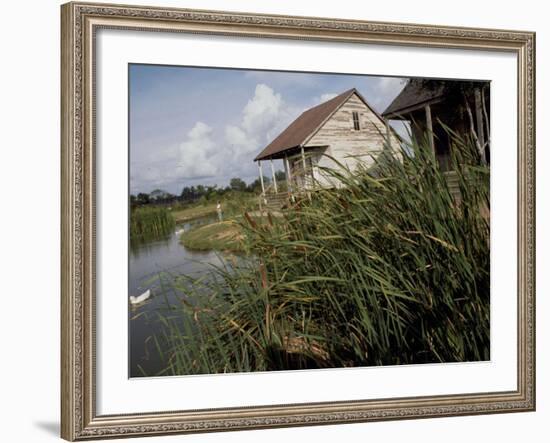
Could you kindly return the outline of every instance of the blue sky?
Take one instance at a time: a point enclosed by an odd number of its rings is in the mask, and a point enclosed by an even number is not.
[[[134,194],[141,192],[148,193],[157,188],[178,194],[183,187],[200,184],[226,186],[232,177],[240,177],[248,183],[257,177],[258,170],[253,158],[275,137],[303,111],[355,86],[376,111],[382,112],[404,86],[406,80],[400,78],[334,74],[327,74],[144,65],[129,65],[130,127],[130,192]],[[277,169],[282,169],[282,163],[276,162]]]

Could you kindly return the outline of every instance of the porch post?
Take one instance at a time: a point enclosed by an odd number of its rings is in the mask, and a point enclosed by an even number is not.
[[[303,183],[303,187],[305,190],[306,186],[306,162],[305,158],[304,147],[302,146],[300,146],[301,151],[301,155],[303,171],[303,175],[302,179]]]
[[[428,135],[428,139],[430,147],[435,159],[435,151],[434,138],[433,131],[432,118],[430,105],[429,104],[425,106],[426,119]]]
[[[480,88],[475,88],[474,93],[475,107],[476,115],[477,131],[479,142],[481,146],[482,152],[480,152],[484,165],[486,162],[485,153],[485,149],[486,145],[485,140],[484,127],[482,109],[482,101]]]
[[[275,189],[275,193],[278,193],[277,183],[276,180],[274,166],[273,161],[274,160],[270,159],[271,167],[272,176],[274,188]]]
[[[262,190],[262,194],[265,194],[265,190],[264,186],[263,175],[262,171],[261,160],[258,160],[259,173],[261,186]]]
[[[390,128],[389,121],[388,119],[384,119],[384,120],[386,131],[387,146],[390,148],[391,148],[390,134]]]
[[[290,192],[292,192],[292,186],[291,179],[292,181],[290,166],[287,155],[285,153],[284,159],[284,163],[287,181],[287,187]]]
[[[301,150],[301,154],[303,170],[303,188],[305,191],[306,189],[308,198],[311,202],[311,195],[309,191],[308,191],[307,192],[306,180],[306,162],[305,158],[304,147],[302,146],[300,146]]]

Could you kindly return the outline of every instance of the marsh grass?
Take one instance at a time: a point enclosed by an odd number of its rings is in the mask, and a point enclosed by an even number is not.
[[[145,206],[132,209],[130,219],[130,235],[131,243],[134,244],[163,237],[169,234],[175,228],[175,221],[170,211],[166,207]]]
[[[185,232],[180,237],[180,243],[190,250],[205,251],[215,250],[218,251],[241,252],[243,251],[241,228],[239,224],[234,220],[217,222],[198,227]]]
[[[474,361],[489,359],[489,169],[481,165],[472,143],[455,138],[452,159],[461,198],[455,198],[429,149],[412,145],[397,157],[390,149],[378,156],[374,163],[354,171],[326,170],[344,185],[337,189],[316,191],[310,200],[304,199],[275,219],[269,216],[260,224],[246,213],[241,225],[248,256],[228,261],[197,278],[180,275],[166,278],[179,303],[169,303],[158,313],[164,332],[159,339],[163,344],[164,374],[187,374]]]
[[[182,223],[213,215],[216,215],[216,208],[218,200],[221,203],[224,216],[224,219],[240,216],[247,210],[252,210],[257,203],[258,196],[252,193],[239,191],[230,191],[218,198],[212,198],[208,201],[189,204],[182,207],[176,207],[173,213],[177,223]]]

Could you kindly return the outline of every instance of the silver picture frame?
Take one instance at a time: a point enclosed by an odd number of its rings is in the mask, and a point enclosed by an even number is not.
[[[307,17],[301,17],[72,2],[61,6],[62,144],[62,224],[61,385],[61,437],[71,441],[88,439],[283,427],[528,411],[535,410],[535,34],[531,32],[395,23],[387,23]],[[401,45],[429,48],[454,48],[509,52],[518,55],[518,140],[517,149],[518,213],[517,362],[517,387],[515,391],[333,402],[179,411],[159,411],[143,414],[97,415],[96,409],[95,336],[95,262],[96,248],[95,213],[96,209],[95,130],[95,93],[96,81],[94,67],[95,33],[102,28],[136,31],[173,32],[319,41]]]

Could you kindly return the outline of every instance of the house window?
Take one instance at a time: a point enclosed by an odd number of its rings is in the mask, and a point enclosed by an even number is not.
[[[359,117],[359,116],[358,112],[354,111],[352,113],[354,130],[360,130]]]

